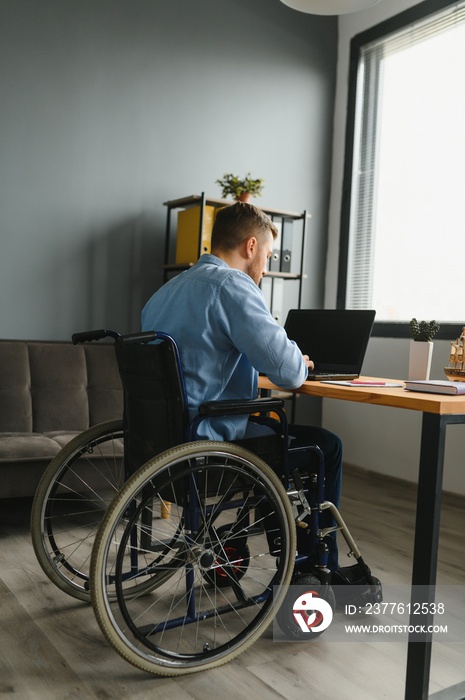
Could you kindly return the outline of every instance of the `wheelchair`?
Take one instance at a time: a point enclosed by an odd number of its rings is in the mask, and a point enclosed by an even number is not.
[[[282,400],[274,397],[243,401],[218,401],[203,404],[193,422],[189,422],[180,355],[174,339],[161,331],[121,336],[112,331],[93,331],[72,336],[75,343],[113,337],[124,393],[124,421],[103,424],[82,433],[53,460],[39,485],[33,505],[32,528],[34,548],[43,570],[58,587],[80,600],[91,600],[101,631],[116,651],[137,668],[158,675],[175,676],[213,668],[233,659],[259,638],[275,617],[286,638],[293,640],[316,638],[321,621],[320,607],[311,601],[320,597],[334,610],[336,605],[328,563],[327,537],[340,530],[364,577],[362,601],[382,601],[381,583],[372,576],[336,507],[324,499],[324,458],[318,447],[311,447],[318,465],[314,474],[298,468],[290,472],[287,422]],[[275,428],[273,435],[231,443],[196,439],[201,422],[224,416],[246,416],[261,423],[271,412],[276,419],[267,423]],[[310,599],[301,626],[292,612],[297,593]],[[325,509],[330,511],[336,525],[322,529],[318,520]]]

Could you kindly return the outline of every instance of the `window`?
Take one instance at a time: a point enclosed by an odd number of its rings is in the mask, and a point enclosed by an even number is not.
[[[351,79],[346,151],[345,190],[348,196],[343,200],[338,305],[350,308],[375,308],[386,335],[404,335],[392,331],[411,319],[437,319],[444,327],[445,337],[452,337],[465,321],[465,299],[462,280],[462,242],[465,238],[465,94],[462,85],[462,76],[465,65],[465,2],[427,1],[353,39],[351,59]]]

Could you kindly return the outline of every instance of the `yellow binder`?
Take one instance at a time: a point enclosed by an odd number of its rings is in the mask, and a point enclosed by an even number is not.
[[[209,253],[211,249],[211,234],[215,216],[215,207],[207,204],[204,208],[204,214],[202,231],[200,231],[200,222],[201,206],[195,206],[178,212],[176,251],[176,264],[183,264],[192,263],[196,262],[199,256],[199,235],[201,235],[201,245],[200,254]]]

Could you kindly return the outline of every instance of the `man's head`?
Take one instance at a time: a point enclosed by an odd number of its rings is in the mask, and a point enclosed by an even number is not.
[[[225,260],[229,265],[245,272],[258,284],[266,272],[267,262],[272,252],[272,244],[278,233],[276,227],[267,215],[256,207],[248,203],[236,202],[235,204],[224,207],[217,212],[214,225],[212,230],[211,245],[212,253]]]

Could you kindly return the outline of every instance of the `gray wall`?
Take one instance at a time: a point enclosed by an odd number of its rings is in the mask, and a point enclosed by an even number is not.
[[[305,297],[307,305],[320,305],[323,300],[332,121],[337,45],[337,19],[314,17],[293,11],[275,0],[0,0],[0,338],[67,339],[74,330],[105,326],[126,332],[138,328],[140,307],[161,281],[165,212],[162,201],[204,191],[211,196],[221,196],[215,180],[226,171],[265,177],[265,191],[257,205],[312,211]]]

